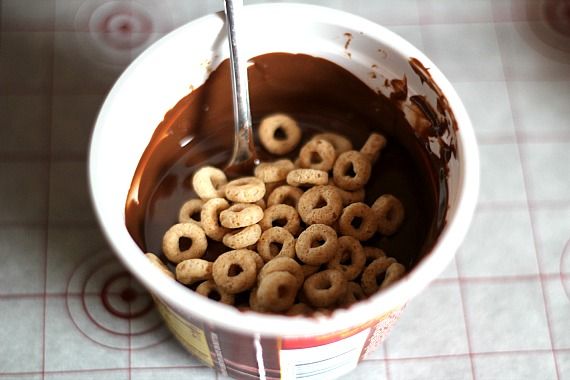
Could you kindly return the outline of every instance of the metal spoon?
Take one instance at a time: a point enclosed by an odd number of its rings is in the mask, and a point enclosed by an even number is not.
[[[226,23],[229,44],[233,99],[234,119],[234,148],[231,158],[224,171],[237,174],[243,174],[251,169],[257,160],[256,158],[252,132],[252,124],[249,100],[248,82],[247,75],[247,63],[245,58],[238,48],[238,37],[241,24],[240,16],[240,12],[243,7],[243,0],[224,0],[225,7]]]

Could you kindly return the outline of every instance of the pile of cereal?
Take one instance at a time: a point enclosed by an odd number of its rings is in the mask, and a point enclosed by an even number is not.
[[[163,239],[163,253],[170,262],[176,264],[175,275],[155,254],[147,253],[147,257],[166,274],[183,284],[191,286],[200,294],[233,306],[238,298],[250,301],[235,305],[243,310],[294,315],[306,315],[339,307],[346,307],[375,293],[403,276],[405,267],[376,247],[361,245],[377,234],[388,236],[394,234],[404,220],[404,207],[396,197],[385,193],[370,206],[364,203],[366,186],[373,167],[387,141],[381,134],[372,133],[359,151],[353,149],[351,141],[343,136],[332,133],[315,134],[302,148],[295,163],[288,159],[260,163],[254,170],[254,176],[242,177],[229,182],[222,170],[208,165],[197,170],[192,179],[193,189],[200,199],[190,199],[180,208],[179,221],[166,232]],[[293,151],[301,140],[301,131],[294,119],[278,113],[264,119],[259,128],[260,141],[266,150],[275,155],[285,155]],[[221,242],[231,250],[220,255],[212,262],[203,259],[210,240]]]

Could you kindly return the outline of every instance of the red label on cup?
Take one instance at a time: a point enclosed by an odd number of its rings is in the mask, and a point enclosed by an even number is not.
[[[201,360],[223,374],[239,379],[291,379],[302,378],[312,380],[336,378],[353,370],[359,362],[379,346],[399,318],[403,308],[394,310],[364,324],[356,327],[323,335],[287,338],[263,337],[258,334],[248,335],[227,330],[196,320],[190,316],[182,315],[155,298],[158,308],[168,326],[185,348]]]

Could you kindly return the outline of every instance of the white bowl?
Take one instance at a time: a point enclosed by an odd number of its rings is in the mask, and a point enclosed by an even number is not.
[[[223,334],[237,333],[247,337],[313,337],[365,326],[372,328],[391,312],[396,313],[409,299],[417,294],[447,266],[464,238],[475,208],[479,185],[479,167],[477,146],[469,117],[455,90],[439,70],[425,55],[399,36],[380,26],[359,17],[339,11],[321,7],[297,4],[265,4],[245,7],[244,13],[243,52],[250,57],[270,52],[304,53],[327,59],[348,70],[372,88],[378,88],[378,82],[369,75],[369,67],[375,63],[387,79],[407,77],[409,95],[420,94],[435,102],[437,95],[430,86],[422,82],[409,63],[410,58],[416,58],[427,68],[435,84],[445,96],[457,123],[457,130],[450,132],[457,143],[457,156],[449,164],[448,188],[449,192],[447,222],[431,252],[416,265],[405,278],[392,287],[349,309],[336,311],[330,318],[295,318],[242,312],[200,296],[165,277],[151,265],[127,231],[125,223],[125,203],[135,169],[155,129],[169,109],[188,93],[191,85],[195,88],[201,85],[208,75],[207,61],[214,68],[228,56],[224,19],[220,14],[210,15],[191,22],[172,32],[152,45],[129,66],[113,87],[102,107],[94,128],[89,155],[89,177],[91,193],[97,216],[105,234],[117,255],[128,269],[145,285],[158,301],[170,327],[190,350],[196,353],[179,328],[173,325],[168,314],[173,312],[186,323],[199,328],[203,324],[223,338]],[[345,51],[346,33],[352,34],[349,58]],[[209,362],[223,372],[220,363]]]

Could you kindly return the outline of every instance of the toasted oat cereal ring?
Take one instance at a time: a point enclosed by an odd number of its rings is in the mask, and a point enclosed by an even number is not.
[[[262,210],[265,210],[266,206],[267,208],[266,201],[263,199],[261,199],[253,203],[254,204],[262,208]]]
[[[289,309],[294,303],[299,288],[296,277],[287,271],[275,271],[268,274],[262,278],[258,285],[257,292],[257,301],[260,306],[268,311],[277,312],[282,312]]]
[[[259,138],[261,143],[266,150],[273,154],[280,155],[286,154],[294,150],[301,139],[301,130],[294,119],[284,114],[275,114],[263,119],[259,127]]]
[[[311,307],[303,303],[298,303],[293,305],[287,310],[285,314],[288,316],[307,316],[311,315],[314,311]]]
[[[351,236],[343,236],[338,239],[338,247],[335,257],[327,264],[327,268],[340,270],[345,276],[348,281],[353,280],[361,274],[365,266],[366,258],[362,246],[358,240]]]
[[[361,241],[369,240],[373,236],[377,229],[376,217],[375,214],[369,206],[361,202],[348,205],[344,208],[339,219],[339,229],[342,234],[345,235],[351,236]]]
[[[312,306],[323,308],[331,306],[337,303],[346,294],[347,286],[347,280],[340,270],[328,269],[315,274],[306,279],[303,285],[303,292]]]
[[[346,151],[352,150],[353,148],[351,141],[345,137],[339,134],[333,133],[321,133],[313,136],[313,139],[324,139],[332,144],[336,152],[337,156]]]
[[[341,196],[343,207],[345,207],[353,203],[364,202],[365,198],[365,189],[363,188],[354,191],[350,191],[344,190],[338,187],[334,184],[334,180],[330,177],[328,185],[335,186],[338,192]]]
[[[356,151],[348,151],[339,155],[333,167],[333,179],[335,184],[341,188],[348,191],[354,191],[363,188],[369,180],[371,173],[371,163],[365,155]]]
[[[162,272],[169,277],[175,280],[175,276],[169,269],[166,265],[159,257],[152,253],[146,253],[145,255],[154,266],[155,266]]]
[[[263,218],[264,212],[262,208],[258,205],[245,203],[236,203],[220,213],[220,223],[223,227],[235,229],[236,228],[246,227],[258,223]]]
[[[229,203],[223,198],[214,198],[205,202],[201,211],[201,226],[208,237],[217,241],[222,241],[224,235],[230,231],[220,225],[219,218],[220,213],[230,207]]]
[[[340,195],[334,186],[324,185],[326,186],[316,186],[304,192],[299,199],[297,209],[302,220],[307,224],[323,224],[332,225],[340,216],[342,209],[342,200]]]
[[[233,230],[224,235],[222,242],[228,247],[234,249],[240,249],[248,247],[256,243],[259,239],[261,235],[261,227],[257,224],[252,225],[241,229]]]
[[[259,223],[261,227],[264,231],[270,228],[278,226],[286,229],[294,236],[298,234],[301,228],[299,215],[296,209],[290,206],[282,204],[278,204],[270,207],[265,210],[263,218]]]
[[[255,167],[254,172],[255,176],[265,183],[270,183],[282,181],[286,180],[287,175],[290,171],[294,169],[295,167],[292,161],[288,159],[283,159],[272,162],[267,162],[261,163]]]
[[[183,204],[179,211],[179,217],[178,219],[179,223],[194,223],[200,225],[200,215],[201,211],[204,201],[200,199],[190,199]]]
[[[312,224],[300,234],[295,245],[295,250],[298,258],[305,264],[314,265],[318,265],[326,263],[333,259],[338,248],[338,240],[336,231],[332,227],[322,224]]]
[[[326,171],[329,171],[333,167],[336,157],[336,153],[335,149],[331,143],[324,139],[317,138],[313,138],[301,148],[299,156],[299,164],[301,168],[308,168]]]
[[[200,259],[190,259],[180,262],[176,267],[176,279],[181,283],[186,285],[190,285],[194,283],[199,281],[203,281],[212,279],[212,267],[213,263],[206,260]]]
[[[381,249],[377,247],[369,246],[363,246],[364,253],[366,258],[366,265],[377,259],[382,257],[386,257],[386,253]]]
[[[299,169],[295,169],[289,172],[287,176],[286,181],[289,185],[294,186],[303,186],[326,185],[328,182],[328,172],[322,170],[301,168]]]
[[[371,133],[365,143],[362,147],[360,151],[363,154],[373,163],[376,162],[383,148],[386,146],[387,142],[386,138],[380,134],[376,133]]]
[[[286,185],[286,181],[278,181],[280,182],[275,182],[265,183],[266,191],[264,198],[264,200],[268,201],[267,200],[269,196],[273,191],[275,189],[281,186]]]
[[[258,275],[258,282],[262,282],[265,277],[269,274],[278,271],[285,271],[291,274],[296,277],[298,290],[302,285],[305,279],[304,273],[300,264],[297,263],[294,259],[287,257],[276,257],[265,264],[265,265],[261,270]]]
[[[298,201],[301,196],[303,192],[300,188],[288,185],[283,185],[274,189],[270,194],[267,200],[267,206],[269,207],[278,204],[285,204],[297,208]]]
[[[287,229],[280,227],[273,227],[263,231],[257,243],[257,251],[266,263],[276,257],[283,257],[295,258],[295,238]]]
[[[265,264],[265,263],[262,257],[255,251],[251,249],[247,249],[243,248],[245,249],[239,249],[235,251],[238,251],[242,254],[250,256],[255,261],[256,267],[256,272],[259,272],[261,269]],[[252,247],[255,248],[255,246]]]
[[[204,200],[221,197],[224,195],[223,186],[228,182],[225,173],[220,169],[210,166],[206,166],[197,170],[194,174],[192,179],[192,183],[194,190],[199,197]]]
[[[382,257],[375,260],[365,268],[361,278],[361,285],[364,292],[368,296],[376,292],[380,287],[385,278],[386,271],[391,264],[396,263],[395,259],[386,257]]]
[[[206,236],[203,229],[199,226],[193,223],[180,223],[172,226],[163,236],[162,247],[163,252],[168,259],[169,260],[174,263],[178,263],[184,260],[202,257],[205,253],[208,245]]]
[[[385,277],[380,286],[380,289],[383,289],[389,286],[401,278],[402,278],[405,273],[405,268],[402,264],[395,262],[388,267],[386,271]]]
[[[229,182],[225,187],[225,195],[227,199],[234,202],[247,203],[252,203],[256,202],[264,197],[266,189],[264,183],[259,179],[255,177],[242,177]]]
[[[235,298],[233,294],[230,294],[224,291],[212,280],[207,280],[199,285],[196,289],[197,293],[210,299],[229,305],[233,305],[235,302]]]
[[[348,307],[357,302],[362,300],[366,298],[366,296],[360,285],[356,282],[350,281],[347,285],[347,289],[346,293],[340,302],[340,307]]]
[[[250,309],[257,312],[264,313],[268,312],[268,310],[261,306],[258,300],[257,294],[258,288],[256,285],[255,287],[251,289],[249,296],[249,305]]]
[[[405,212],[403,204],[395,197],[389,194],[385,194],[376,199],[376,200],[371,207],[376,216],[378,228],[378,232],[383,235],[388,236],[394,234],[402,224],[405,217]]]
[[[257,275],[257,267],[254,258],[248,254],[243,252],[244,250],[232,250],[221,255],[213,262],[213,279],[220,289],[230,294],[235,294],[250,289],[255,283]]]
[[[320,265],[313,265],[303,264],[302,266],[301,264],[302,271],[303,269],[304,277],[306,278],[320,270]]]

